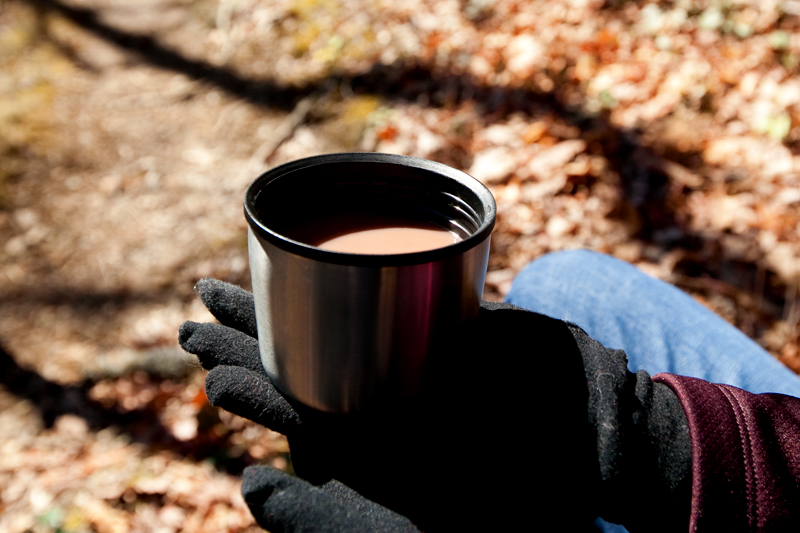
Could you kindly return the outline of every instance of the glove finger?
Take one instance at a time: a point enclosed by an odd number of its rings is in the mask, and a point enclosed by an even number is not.
[[[373,532],[377,530],[361,517],[356,509],[352,509],[329,494],[299,478],[292,477],[270,467],[247,467],[243,473],[242,494],[258,524],[273,533],[288,532],[304,532],[345,533]]]
[[[258,341],[254,338],[232,328],[217,324],[207,323],[199,323],[187,321],[179,328],[179,343],[185,351],[197,355],[203,368],[210,370],[218,365],[239,366],[266,376],[259,354]]]
[[[296,412],[263,373],[257,373],[238,366],[217,366],[208,373],[205,384],[206,394],[211,404],[248,419],[288,436],[300,426],[300,419]]]
[[[355,511],[367,521],[373,531],[392,532],[415,532],[419,531],[409,519],[365,498],[349,487],[334,479],[319,487],[323,491],[343,503],[349,508]]]
[[[252,337],[257,337],[257,332],[253,294],[237,286],[211,278],[205,278],[198,281],[195,288],[203,303],[208,309],[223,325],[231,327]]]

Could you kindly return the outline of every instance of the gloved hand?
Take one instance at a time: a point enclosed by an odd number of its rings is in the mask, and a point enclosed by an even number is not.
[[[631,502],[635,505],[642,472],[657,474],[666,457],[676,464],[671,478],[656,477],[649,493],[657,500],[672,498],[686,486],[688,434],[678,401],[644,375],[627,373],[624,353],[603,348],[576,326],[507,305],[483,303],[475,327],[432,360],[417,404],[401,409],[343,415],[322,414],[280,394],[264,374],[258,351],[252,294],[231,285],[208,279],[198,282],[197,289],[202,301],[222,324],[185,323],[179,332],[183,349],[196,354],[207,370],[206,389],[211,403],[288,435],[295,473],[318,486],[336,479],[373,501],[403,515],[425,531],[517,528],[526,524],[537,529],[580,530],[588,527],[605,506],[611,516],[624,515]],[[285,506],[276,505],[274,495],[280,493],[279,475],[265,476],[260,490],[253,490],[249,472],[242,490],[257,520],[264,526],[289,531],[320,530],[331,512],[287,514]],[[318,490],[293,479],[296,505],[311,510],[321,508]],[[672,457],[659,445],[665,432],[682,446]],[[655,401],[668,407],[665,420],[649,416]]]

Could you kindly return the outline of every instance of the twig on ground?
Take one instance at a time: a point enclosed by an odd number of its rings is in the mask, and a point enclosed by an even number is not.
[[[278,125],[273,134],[256,149],[245,168],[242,174],[253,175],[254,171],[260,171],[265,162],[272,156],[282,143],[290,138],[294,132],[306,119],[309,114],[325,96],[323,95],[316,93],[307,96],[300,100],[295,106],[292,112]]]

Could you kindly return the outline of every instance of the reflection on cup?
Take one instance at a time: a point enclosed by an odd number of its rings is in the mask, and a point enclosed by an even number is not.
[[[246,189],[245,212],[249,224],[248,241],[261,357],[266,372],[282,392],[314,408],[330,412],[349,412],[410,398],[418,391],[429,355],[471,323],[477,315],[488,259],[490,234],[494,226],[496,207],[490,192],[476,179],[439,163],[404,156],[359,153],[325,155],[298,160],[265,172]]]

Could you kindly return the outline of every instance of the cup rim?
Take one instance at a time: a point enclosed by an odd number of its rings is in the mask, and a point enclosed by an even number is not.
[[[491,193],[484,184],[466,173],[441,163],[416,157],[392,154],[376,153],[347,152],[313,156],[295,160],[265,171],[250,183],[244,194],[244,213],[249,226],[259,239],[288,252],[322,262],[354,266],[400,266],[429,263],[457,256],[476,246],[489,237],[494,227],[496,218],[496,203]],[[372,163],[389,164],[410,167],[438,174],[456,181],[474,193],[483,207],[483,220],[474,233],[458,242],[444,247],[417,252],[396,254],[362,254],[325,250],[290,238],[267,227],[257,216],[256,199],[263,188],[270,182],[295,171],[316,166],[342,163]]]

